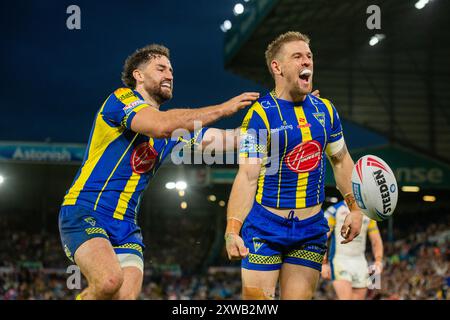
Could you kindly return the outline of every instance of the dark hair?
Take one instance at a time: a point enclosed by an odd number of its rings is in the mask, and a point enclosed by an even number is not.
[[[151,44],[136,50],[132,55],[128,56],[125,62],[123,69],[121,78],[124,85],[130,88],[134,89],[136,86],[136,80],[133,75],[133,71],[143,64],[147,63],[149,61],[153,58],[160,56],[164,56],[170,59],[170,53],[168,48],[162,45],[156,44]]]

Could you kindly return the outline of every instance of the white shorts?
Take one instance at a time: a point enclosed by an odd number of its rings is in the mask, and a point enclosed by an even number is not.
[[[368,265],[367,261],[364,256],[335,256],[331,261],[331,270],[332,280],[345,280],[351,282],[353,288],[366,288],[367,286],[369,275]]]

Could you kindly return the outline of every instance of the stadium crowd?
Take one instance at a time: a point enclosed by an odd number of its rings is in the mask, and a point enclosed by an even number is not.
[[[224,263],[224,251],[216,262],[220,266],[216,268],[202,269],[202,263],[211,250],[211,243],[215,233],[214,226],[209,222],[200,224],[199,220],[182,217],[175,228],[169,226],[169,221],[158,223],[159,232],[144,237],[149,244],[146,250],[146,267],[144,283],[140,299],[239,299],[241,282],[238,264]],[[405,229],[395,229],[395,241],[387,242],[386,230],[382,228],[385,250],[385,264],[380,289],[369,290],[368,299],[389,299],[393,300],[416,299],[450,299],[450,224],[447,216],[447,220],[424,227],[416,225]],[[29,299],[73,299],[79,291],[68,289],[67,282],[69,275],[66,271],[69,262],[63,254],[57,232],[39,232],[22,229],[9,219],[1,218],[0,224],[0,300]],[[314,299],[336,299],[330,281],[321,280]],[[367,261],[371,261],[370,253]]]

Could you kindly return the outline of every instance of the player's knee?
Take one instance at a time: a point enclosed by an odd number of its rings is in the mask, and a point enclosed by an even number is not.
[[[281,299],[284,300],[311,300],[315,294],[316,288],[315,286],[305,286],[303,282],[300,286],[282,287],[281,290]]]
[[[123,285],[114,298],[114,299],[121,300],[137,300],[139,296],[141,291],[141,287],[135,287],[128,285],[127,286]]]
[[[291,292],[293,291],[288,292],[284,291],[281,298],[283,300],[310,300],[313,298],[314,294],[314,290],[307,289],[304,289],[300,292]]]
[[[245,286],[243,287],[242,296],[243,300],[273,300],[275,297],[275,288],[263,288],[255,287]]]
[[[134,291],[130,291],[128,292],[120,293],[119,298],[119,300],[135,300],[139,297],[139,293]]]
[[[315,291],[315,287],[314,289],[312,288],[306,288],[300,299],[305,300],[310,300],[313,298]]]
[[[102,278],[95,282],[93,286],[94,288],[95,294],[99,297],[103,299],[111,299],[120,289],[122,285],[123,281],[123,274],[120,272],[116,272],[114,273],[110,273],[106,275]]]

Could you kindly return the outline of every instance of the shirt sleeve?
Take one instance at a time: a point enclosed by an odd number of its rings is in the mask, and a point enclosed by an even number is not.
[[[377,224],[375,220],[371,220],[368,225],[368,229],[367,230],[369,235],[375,233],[379,232],[379,230]]]
[[[209,128],[207,127],[203,127],[199,129],[198,129],[193,132],[189,132],[189,134],[179,137],[178,140],[179,143],[183,143],[186,144],[182,147],[190,148],[191,150],[193,149],[201,143],[206,132]]]
[[[246,158],[263,158],[267,156],[269,135],[267,126],[264,121],[262,108],[258,108],[259,103],[255,103],[249,110],[243,120],[240,131],[240,135],[239,156]]]
[[[137,112],[144,108],[149,106],[146,102],[138,97],[131,89],[127,88],[119,88],[110,95],[102,109],[101,114],[104,120],[110,125],[116,127],[121,126],[130,129],[132,120]]]
[[[337,111],[333,104],[327,99],[322,99],[326,106],[331,119],[331,129],[328,135],[328,139],[327,143],[326,152],[328,156],[332,156],[341,150],[345,143],[343,133],[342,125]]]
[[[331,116],[332,122],[331,131],[329,137],[329,142],[334,142],[339,140],[344,137],[343,136],[343,131],[342,126],[339,115],[334,105],[328,100],[326,100],[329,104],[331,106],[331,110],[327,107],[329,109]]]

